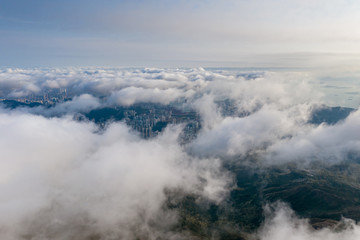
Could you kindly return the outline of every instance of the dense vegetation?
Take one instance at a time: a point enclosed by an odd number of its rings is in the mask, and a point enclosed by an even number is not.
[[[319,163],[315,163],[308,166],[301,167],[290,164],[264,169],[260,167],[233,166],[230,170],[236,175],[236,184],[224,201],[219,204],[212,203],[193,195],[186,195],[179,200],[178,194],[169,193],[168,207],[179,211],[181,220],[177,228],[183,231],[189,231],[201,239],[210,239],[215,235],[221,239],[243,239],[260,226],[264,219],[263,208],[265,204],[280,201],[288,203],[300,217],[309,218],[313,228],[331,227],[343,217],[351,218],[360,221],[360,164],[348,162],[330,166]]]

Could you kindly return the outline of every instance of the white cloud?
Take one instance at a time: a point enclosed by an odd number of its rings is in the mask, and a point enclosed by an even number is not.
[[[350,115],[346,120],[335,125],[329,126],[324,124],[307,130],[308,131],[300,131],[291,138],[282,140],[275,143],[269,150],[269,154],[268,158],[272,161],[284,162],[289,161],[304,161],[306,162],[316,160],[328,162],[339,162],[347,159],[350,157],[354,158],[359,156],[360,138],[357,133],[360,131],[360,113],[359,110]]]
[[[127,87],[111,94],[108,100],[108,104],[113,104],[125,106],[129,106],[138,103],[157,103],[166,105],[177,99],[181,97],[190,97],[195,92],[191,90],[184,92],[177,89],[171,88],[163,90],[156,88],[152,89],[148,89],[133,87]]]
[[[176,141],[180,129],[168,129],[163,135],[151,140],[142,140],[139,136],[134,134],[123,124],[112,124],[102,133],[96,133],[96,127],[90,123],[80,123],[67,118],[46,118],[23,113],[11,113],[1,112],[0,117],[0,159],[1,176],[0,181],[0,226],[2,239],[18,239],[22,234],[38,238],[67,239],[71,238],[86,239],[93,233],[105,239],[110,236],[129,239],[135,238],[134,234],[157,235],[166,233],[166,224],[162,223],[164,229],[157,229],[151,223],[156,223],[159,216],[162,220],[167,219],[169,226],[176,221],[176,215],[170,212],[164,213],[161,208],[165,200],[164,190],[168,188],[178,188],[184,191],[200,194],[217,202],[224,197],[230,178],[221,175],[219,162],[215,159],[202,160],[193,158],[187,155]],[[138,228],[137,232],[132,230]]]
[[[352,240],[359,239],[360,235],[360,226],[350,219],[342,219],[338,225],[340,230],[335,230],[336,226],[332,228],[324,228],[320,230],[314,230],[309,223],[307,219],[302,219],[296,216],[294,212],[284,203],[278,203],[274,205],[267,205],[265,210],[266,216],[265,222],[257,235],[260,240],[321,240],[325,239],[332,240]]]
[[[0,110],[0,170],[0,211],[5,213],[0,218],[0,233],[7,239],[17,239],[19,234],[45,238],[55,234],[59,239],[84,238],[92,234],[100,234],[105,237],[133,238],[135,233],[170,238],[168,226],[177,221],[175,213],[161,209],[165,199],[164,190],[171,188],[199,194],[218,203],[225,197],[231,177],[221,169],[225,159],[236,159],[240,165],[247,157],[252,156],[266,165],[279,164],[290,161],[305,161],[319,160],[330,163],[342,161],[359,156],[360,140],[357,134],[360,130],[359,111],[352,113],[345,121],[332,126],[323,125],[315,126],[307,122],[315,106],[322,102],[322,97],[309,75],[303,73],[263,72],[209,71],[201,68],[193,69],[119,69],[74,68],[68,69],[34,70],[12,69],[0,71],[1,94],[5,97],[18,97],[28,94],[42,94],[42,90],[65,88],[72,99],[50,108],[39,107],[30,109]],[[177,140],[180,131],[179,127],[168,127],[163,134],[156,138],[145,140],[129,130],[123,123],[112,123],[101,133],[93,123],[71,121],[73,114],[105,106],[114,105],[128,106],[143,102],[166,104],[184,99],[182,107],[195,109],[200,115],[202,128],[196,138],[185,146],[180,146]],[[329,230],[314,231],[308,229],[306,221],[291,217],[295,224],[287,220],[289,210],[279,210],[278,214],[266,222],[258,236],[263,239],[280,238],[289,232],[315,239],[325,235],[336,239],[337,235]],[[283,221],[289,223],[283,228],[278,227]],[[232,114],[223,114],[228,106]]]
[[[278,141],[285,136],[292,133],[297,128],[292,121],[286,114],[286,112],[282,112],[275,110],[266,108],[262,108],[261,110],[249,116],[242,118],[227,117],[217,124],[210,130],[203,130],[191,146],[192,151],[201,155],[218,156],[235,156],[237,155],[245,157],[252,152],[265,151],[268,146]]]
[[[202,119],[202,129],[197,139],[189,145],[189,149],[201,156],[246,156],[251,153],[259,154],[270,163],[289,160],[310,159],[334,160],[338,161],[345,158],[348,153],[357,153],[357,142],[341,132],[349,131],[357,126],[348,122],[357,117],[355,113],[344,123],[350,125],[346,128],[339,125],[331,127],[323,126],[317,127],[306,124],[315,104],[320,104],[323,96],[316,85],[313,78],[306,73],[266,72],[256,72],[244,73],[233,71],[208,71],[202,68],[192,69],[109,69],[90,68],[46,69],[8,69],[0,72],[0,81],[4,87],[2,89],[3,96],[10,97],[19,94],[42,94],[41,89],[52,88],[56,91],[60,88],[66,88],[69,95],[73,97],[72,101],[68,101],[57,105],[53,108],[36,108],[25,111],[50,116],[86,112],[99,107],[113,105],[129,106],[137,103],[146,102],[161,104],[168,104],[174,101],[184,100],[184,107],[192,107],[199,113]],[[218,103],[227,99],[233,106],[233,116],[225,117],[221,115],[222,110]],[[327,139],[342,139],[332,142]],[[105,97],[100,100],[99,96]]]

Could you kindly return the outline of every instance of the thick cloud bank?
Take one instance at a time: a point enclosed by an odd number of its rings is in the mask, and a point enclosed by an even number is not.
[[[135,239],[139,238],[190,239],[190,233],[177,232],[172,228],[178,221],[177,212],[164,208],[167,200],[166,191],[173,190],[185,194],[193,194],[218,204],[225,198],[233,183],[233,176],[222,167],[230,159],[237,164],[256,162],[263,166],[293,162],[321,161],[327,163],[358,159],[360,152],[360,112],[355,110],[344,120],[332,125],[310,123],[311,115],[322,103],[322,94],[314,87],[309,76],[303,73],[292,73],[216,71],[207,71],[203,69],[72,69],[8,69],[0,72],[0,94],[2,99],[42,101],[53,94],[62,94],[63,100],[50,106],[44,104],[32,108],[0,109],[0,238],[5,239]],[[162,134],[150,139],[143,139],[123,122],[110,123],[101,129],[92,122],[75,120],[74,115],[105,107],[127,107],[141,103],[149,103],[174,106],[184,111],[192,110],[199,114],[202,127],[192,141],[182,146],[178,140],[182,125],[169,125]],[[267,219],[257,235],[260,239],[341,239],[357,239],[360,227],[348,219],[343,224],[350,227],[340,233],[327,229],[314,231],[305,220],[298,219],[286,206],[279,206]]]
[[[158,234],[165,234],[176,221],[176,213],[161,211],[165,200],[165,189],[181,188],[184,192],[199,194],[213,201],[220,201],[226,194],[226,186],[230,179],[219,174],[220,167],[217,159],[197,160],[189,157],[177,143],[178,129],[169,129],[160,137],[150,140],[144,140],[130,132],[124,124],[111,124],[104,133],[96,133],[96,127],[90,123],[79,123],[67,118],[56,119],[19,113],[12,114],[2,112],[0,116],[0,147],[1,190],[0,195],[0,235],[2,239],[91,239],[91,236],[100,236],[100,239],[131,239],[143,236],[155,239]]]

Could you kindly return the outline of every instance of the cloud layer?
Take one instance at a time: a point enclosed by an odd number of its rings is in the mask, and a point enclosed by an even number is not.
[[[331,161],[345,159],[347,154],[357,154],[359,138],[348,133],[357,128],[356,119],[358,114],[354,113],[345,122],[332,126],[321,125],[317,126],[307,123],[313,111],[323,104],[323,95],[311,76],[305,73],[269,72],[244,72],[217,70],[207,71],[202,68],[190,69],[111,69],[73,68],[71,69],[8,69],[0,72],[1,93],[3,98],[15,99],[31,95],[42,96],[49,92],[56,92],[66,89],[71,101],[67,101],[50,108],[39,107],[25,110],[26,112],[50,116],[71,115],[78,112],[85,113],[93,109],[104,107],[131,106],[139,103],[170,104],[185,109],[194,109],[200,114],[202,121],[202,129],[197,138],[187,147],[191,152],[199,156],[239,156],[244,157],[255,154],[270,162],[283,162],[303,159],[313,159]]]
[[[322,93],[317,90],[306,73],[242,72],[218,70],[210,71],[201,68],[191,69],[72,69],[8,69],[0,72],[1,98],[20,100],[27,96],[42,96],[50,92],[66,91],[70,99],[50,107],[19,108],[12,110],[0,108],[0,213],[0,235],[5,239],[88,239],[95,236],[101,239],[134,239],[144,236],[153,239],[160,237],[168,239],[187,239],[191,236],[173,232],[172,226],[177,222],[177,212],[164,209],[167,189],[179,189],[184,193],[191,193],[217,203],[221,202],[231,188],[233,176],[224,170],[223,166],[229,159],[239,165],[254,160],[261,165],[318,161],[331,164],[335,162],[358,159],[360,146],[359,130],[360,112],[355,110],[347,119],[334,125],[316,125],[308,123],[312,113],[322,104]],[[164,132],[157,137],[145,140],[122,122],[109,123],[104,129],[99,129],[94,123],[74,120],[74,115],[103,107],[131,106],[138,103],[170,104],[184,110],[194,109],[200,116],[202,128],[194,140],[184,145],[179,144],[178,139],[182,126],[168,126]],[[315,232],[309,228],[307,222],[294,217],[289,209],[282,205],[264,224],[257,236],[261,239],[282,239],[291,231],[295,239],[338,239],[340,235],[327,229]],[[346,240],[358,235],[358,226],[350,221],[352,229],[343,232]]]
[[[226,194],[226,187],[230,179],[219,174],[221,167],[216,159],[197,160],[187,155],[177,142],[178,129],[168,129],[161,137],[151,140],[143,140],[135,134],[131,133],[124,124],[111,124],[104,133],[96,133],[96,127],[90,123],[80,123],[68,118],[52,119],[21,113],[4,113],[0,114],[0,127],[2,134],[0,138],[1,152],[1,163],[0,224],[1,228],[0,235],[5,239],[19,239],[29,237],[33,239],[87,239],[93,235],[105,239],[133,239],[138,234],[154,238],[158,235],[165,234],[176,221],[176,213],[162,212],[162,206],[166,198],[164,190],[178,188],[184,192],[198,194],[216,202],[221,200]]]

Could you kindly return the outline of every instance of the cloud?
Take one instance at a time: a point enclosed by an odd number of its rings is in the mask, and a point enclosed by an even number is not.
[[[242,118],[234,117],[227,117],[223,119],[210,130],[203,130],[198,137],[193,143],[191,147],[192,151],[201,155],[214,156],[239,156],[245,157],[252,153],[250,152],[264,151],[270,145],[287,135],[292,133],[296,127],[292,121],[285,113],[269,108],[265,107],[255,113]]]
[[[218,203],[226,194],[226,186],[230,183],[230,179],[221,175],[219,160],[213,159],[196,159],[188,155],[177,142],[179,128],[168,129],[162,136],[149,140],[144,140],[132,132],[122,123],[112,124],[102,133],[98,133],[96,126],[90,123],[72,121],[70,117],[60,118],[46,118],[26,113],[5,111],[0,114],[0,129],[2,133],[0,140],[1,175],[0,180],[0,213],[0,236],[5,239],[17,239],[27,236],[33,238],[71,239],[87,239],[91,236],[98,236],[102,239],[113,238],[135,239],[137,234],[154,237],[171,232],[169,227],[176,222],[176,213],[163,211],[162,207],[166,198],[164,191],[173,188],[180,189],[184,192],[198,194]]]
[[[157,103],[167,105],[172,102],[181,97],[185,97],[189,96],[190,97],[194,92],[190,90],[186,92],[182,92],[181,90],[175,89],[171,89],[161,90],[157,88],[153,89],[148,89],[132,87],[128,87],[116,92],[112,93],[109,98],[108,101],[109,104],[113,104],[125,106],[129,106],[138,103]]]
[[[286,240],[284,239],[293,240],[321,240],[325,239],[334,240],[352,240],[360,238],[360,226],[350,219],[342,219],[338,224],[331,228],[329,227],[318,230],[314,230],[309,223],[309,219],[302,219],[296,216],[296,214],[284,203],[279,202],[272,205],[267,205],[265,209],[265,216],[266,218],[264,224],[257,235],[258,239],[263,240]]]
[[[305,73],[267,72],[246,72],[218,70],[192,69],[130,69],[70,68],[65,69],[10,69],[0,71],[1,97],[16,99],[27,95],[40,96],[66,88],[71,99],[48,108],[43,107],[9,110],[0,108],[0,188],[0,231],[0,235],[7,239],[18,239],[22,237],[62,239],[84,239],[96,236],[101,239],[113,238],[134,239],[143,236],[183,239],[192,237],[173,232],[171,227],[177,223],[178,216],[175,210],[164,209],[166,191],[170,189],[197,195],[219,204],[227,196],[233,177],[222,168],[230,161],[243,165],[250,159],[256,159],[262,166],[296,162],[322,161],[330,164],[348,160],[358,160],[360,147],[359,130],[360,114],[357,110],[343,121],[331,126],[325,124],[315,125],[308,123],[313,111],[321,105],[323,95],[312,81],[312,77]],[[90,122],[78,122],[73,119],[73,115],[108,106],[129,106],[142,102],[167,105],[175,102],[181,108],[194,110],[199,114],[202,128],[193,140],[183,146],[177,142],[182,126],[169,126],[157,137],[145,140],[131,130],[123,123],[111,123],[100,131],[96,125]],[[291,232],[300,240],[302,235],[314,240],[326,235],[330,239],[337,239],[338,234],[329,229],[313,231],[306,221],[299,219],[285,206],[280,206],[267,219],[257,235],[261,239],[275,239]],[[344,236],[353,236],[351,231],[345,230]],[[356,230],[358,226],[350,221],[350,225]]]
[[[61,88],[66,88],[68,93],[72,96],[78,96],[82,94],[91,94],[95,96],[109,96],[113,93],[120,92],[119,94],[131,94],[131,91],[143,89],[146,93],[147,89],[152,95],[157,94],[149,90],[161,91],[178,94],[173,97],[181,96],[189,96],[194,89],[200,89],[206,85],[205,77],[213,73],[204,71],[193,70],[149,69],[139,70],[117,69],[79,68],[66,68],[62,69],[32,69],[28,70],[22,69],[7,69],[0,72],[1,95],[10,98],[15,98],[33,94],[41,96],[47,91],[52,90],[57,91]],[[163,98],[167,101],[167,98]],[[127,88],[131,89],[125,90]]]
[[[269,150],[270,156],[268,157],[275,161],[283,162],[290,161],[313,161],[338,162],[349,159],[357,159],[359,156],[360,139],[357,133],[360,129],[359,120],[360,122],[360,112],[358,110],[349,115],[349,117],[342,122],[335,125],[330,125],[323,124],[305,131],[299,131],[296,135],[291,138],[282,140],[275,143]]]
[[[188,147],[192,153],[202,156],[214,156],[221,157],[241,156],[245,158],[249,155],[256,154],[269,163],[277,163],[302,159],[324,159],[340,161],[345,158],[348,153],[356,153],[357,143],[340,132],[349,131],[338,125],[332,127],[324,126],[313,126],[307,123],[315,106],[322,102],[323,95],[312,81],[312,77],[306,73],[268,72],[244,72],[219,70],[209,71],[202,68],[186,69],[161,69],[157,68],[135,69],[87,68],[67,68],[62,69],[8,69],[0,72],[0,82],[2,86],[2,97],[9,98],[16,98],[32,94],[41,96],[51,91],[56,92],[66,88],[68,95],[73,99],[49,108],[40,107],[26,110],[31,113],[47,116],[57,116],[82,112],[87,112],[93,109],[106,106],[130,106],[137,103],[147,102],[166,105],[175,102],[182,104],[186,109],[193,108],[201,115],[202,129],[197,137]],[[341,139],[341,142],[330,142],[326,139]],[[349,129],[355,127],[353,122]],[[352,114],[351,120],[357,116]]]
[[[157,68],[135,69],[87,68],[67,68],[62,69],[8,69],[0,72],[0,82],[2,86],[2,98],[16,98],[32,94],[41,96],[48,92],[56,92],[66,88],[68,95],[73,99],[49,108],[41,107],[25,110],[30,113],[39,114],[50,117],[89,111],[93,109],[108,106],[128,106],[144,102],[167,105],[174,102],[187,109],[195,109],[201,117],[202,129],[196,139],[188,145],[188,150],[199,156],[231,157],[236,156],[246,157],[255,154],[270,164],[291,161],[318,159],[316,160],[337,161],[345,159],[348,154],[357,154],[357,139],[350,134],[342,134],[357,127],[355,118],[358,114],[353,114],[345,123],[334,126],[313,126],[307,122],[316,106],[321,103],[324,96],[314,83],[314,79],[307,73],[270,72],[244,72],[219,70],[209,71],[202,68],[184,69],[161,69]]]
[[[321,94],[316,89],[312,88],[307,76],[303,74],[288,74],[263,73],[255,75],[253,79],[249,79],[242,75],[238,76],[229,76],[228,79],[213,80],[201,91],[205,93],[195,101],[194,106],[202,117],[202,124],[204,125],[197,138],[190,144],[189,149],[194,153],[204,156],[219,156],[226,157],[241,156],[243,159],[250,155],[257,154],[263,155],[272,145],[285,138],[290,138],[298,133],[311,127],[307,122],[314,108],[314,104],[321,101]],[[229,117],[225,114],[230,111]],[[225,100],[225,104],[220,103]],[[225,112],[224,116],[221,112]]]
[[[30,112],[34,114],[40,114],[49,117],[54,116],[69,115],[73,115],[77,113],[86,113],[94,109],[98,108],[102,106],[100,99],[97,98],[89,94],[83,94],[79,96],[75,96],[71,101],[67,101],[57,104],[53,107],[47,108],[42,106],[31,109],[22,109],[29,112]]]

